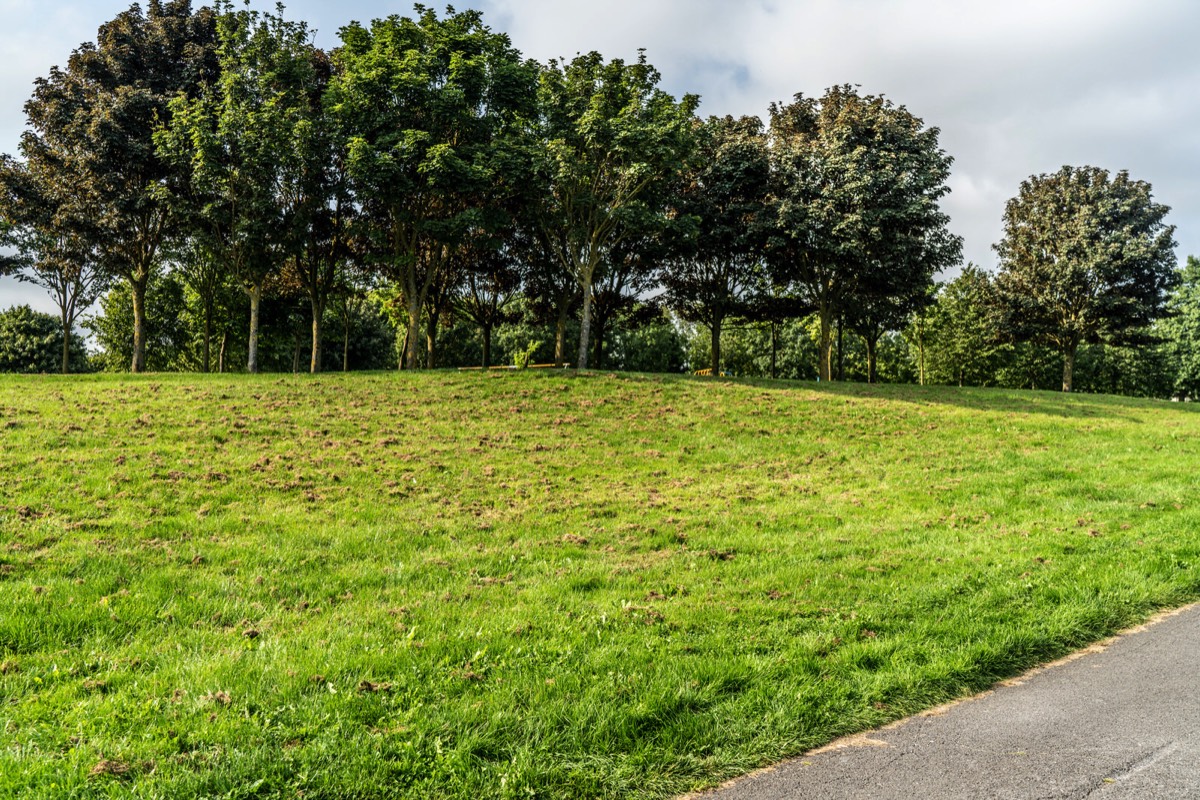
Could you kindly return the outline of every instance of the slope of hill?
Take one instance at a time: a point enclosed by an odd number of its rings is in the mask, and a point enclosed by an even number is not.
[[[438,373],[345,376],[0,378],[0,796],[306,798],[669,797],[969,692],[1200,594],[1200,505],[1196,500],[1200,415],[1187,405],[1021,392],[717,381],[645,376]]]

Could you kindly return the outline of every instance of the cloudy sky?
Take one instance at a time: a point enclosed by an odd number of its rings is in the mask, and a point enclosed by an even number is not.
[[[703,114],[764,114],[769,103],[797,94],[819,95],[828,85],[858,83],[865,92],[884,94],[942,130],[941,146],[956,159],[947,205],[954,230],[965,239],[965,258],[992,269],[1004,203],[1028,175],[1055,171],[1064,164],[1123,169],[1153,185],[1157,200],[1171,206],[1181,257],[1200,253],[1200,60],[1193,55],[1200,24],[1200,5],[1192,0],[1015,0],[968,3],[957,0],[474,0],[456,5],[481,8],[492,29],[507,31],[523,54],[543,60],[596,49],[608,57],[632,58],[644,47],[670,92],[700,94]],[[24,121],[22,107],[34,79],[65,60],[75,45],[94,38],[97,26],[128,6],[123,0],[0,0],[0,152],[15,152]],[[410,4],[365,0],[291,0],[288,14],[310,22],[322,47],[337,44],[337,31],[345,22],[411,12]],[[21,301],[49,308],[37,289],[0,281],[0,308]]]

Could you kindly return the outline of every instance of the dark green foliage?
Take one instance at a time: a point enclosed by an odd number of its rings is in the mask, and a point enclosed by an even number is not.
[[[54,316],[33,311],[28,305],[11,307],[0,313],[0,372],[11,373],[59,373],[62,367],[63,331],[61,323]],[[79,338],[71,338],[68,365],[71,372],[83,372],[88,370],[87,355]]]
[[[135,373],[146,367],[144,322],[147,285],[159,265],[160,250],[173,223],[169,188],[181,179],[181,174],[157,154],[151,137],[160,123],[169,118],[168,103],[180,93],[193,94],[217,76],[215,16],[209,7],[193,11],[189,0],[154,1],[145,12],[136,4],[100,28],[96,41],[83,44],[72,53],[65,69],[54,68],[48,77],[37,79],[33,96],[25,106],[29,127],[20,145],[26,158],[45,172],[70,176],[71,195],[80,212],[74,216],[88,221],[95,260],[103,270],[126,281],[132,290],[133,337],[128,351]]]
[[[868,376],[874,344],[884,331],[901,327],[911,311],[924,301],[933,274],[958,262],[962,242],[947,231],[948,220],[938,203],[950,191],[946,184],[952,159],[938,146],[939,129],[926,128],[923,121],[881,96],[861,95],[851,86],[831,87],[820,100],[797,95],[793,104],[770,106],[776,220],[771,245],[774,279],[816,310],[819,321],[820,375],[825,381],[833,377],[832,353],[834,325],[850,323],[864,334],[868,347]]]
[[[735,376],[776,378],[794,380],[817,380],[817,344],[809,316],[793,318],[776,323],[773,343],[771,323],[736,323],[726,327],[722,342],[724,371]],[[687,359],[690,370],[706,369],[711,362],[711,335],[701,327],[693,327],[687,340]]]
[[[327,369],[356,371],[392,369],[397,368],[398,362],[394,330],[376,308],[370,305],[365,305],[351,314],[348,337],[344,339],[343,322],[339,319],[331,319],[326,323],[329,334],[325,341],[326,347],[325,357]]]
[[[334,191],[335,152],[321,108],[321,93],[329,71],[326,57],[312,47],[306,25],[248,9],[235,11],[231,2],[219,2],[217,18],[219,79],[190,97],[181,94],[171,101],[169,124],[157,131],[154,141],[159,156],[184,176],[171,198],[172,210],[186,227],[180,234],[193,238],[192,248],[248,290],[250,303],[248,371],[258,371],[259,307],[266,281],[291,263],[295,279],[311,291],[317,320],[321,318],[340,255],[340,194]]]
[[[684,370],[686,362],[685,338],[674,320],[660,312],[635,326],[618,330],[613,337],[613,343],[608,356],[614,368],[634,372],[661,373],[678,373]]]
[[[957,385],[987,386],[995,384],[997,371],[1013,348],[1003,340],[997,321],[995,291],[990,274],[969,263],[959,276],[940,289],[933,304],[923,316],[921,330],[914,324],[907,335],[916,347],[925,349],[927,382]]]
[[[1131,179],[1125,170],[1112,176],[1104,169],[1068,166],[1053,174],[1033,176],[1022,183],[1018,195],[1006,204],[1003,240],[995,246],[1002,265],[996,283],[1003,316],[999,327],[1020,339],[1041,341],[1054,347],[1063,357],[1062,391],[1071,391],[1075,355],[1083,343],[1140,344],[1139,338],[1165,310],[1168,293],[1176,279],[1174,228],[1163,222],[1169,208],[1152,200],[1150,184]]]
[[[395,16],[373,22],[368,28],[355,22],[341,31],[343,46],[336,52],[336,75],[329,89],[329,107],[349,142],[347,166],[350,183],[362,212],[361,239],[366,260],[396,285],[405,315],[408,369],[418,367],[421,319],[435,284],[451,282],[455,251],[474,230],[491,230],[507,221],[504,205],[528,173],[521,155],[526,145],[523,136],[534,113],[536,68],[522,59],[505,35],[490,31],[478,11],[449,12],[441,19],[434,10],[419,6],[416,20]]]
[[[1175,394],[1194,400],[1200,399],[1200,259],[1190,255],[1180,274],[1179,284],[1169,303],[1170,316],[1160,323],[1160,332],[1167,342],[1165,347],[1173,363],[1175,374],[1173,390]]]
[[[0,245],[7,244],[18,247],[18,255],[13,260],[18,266],[17,279],[43,287],[59,310],[60,327],[67,335],[61,355],[60,369],[65,374],[71,370],[71,339],[77,319],[107,289],[108,277],[97,262],[95,246],[90,237],[90,221],[82,217],[73,186],[73,177],[56,165],[40,160],[20,163],[4,156],[0,161],[0,219],[6,219],[12,226],[0,232]]]
[[[211,370],[250,354],[250,368],[289,371],[388,366],[402,346],[407,367],[551,362],[619,369],[672,371],[709,365],[742,375],[1039,387],[1058,369],[1084,389],[1154,396],[1200,393],[1200,327],[1186,286],[1163,319],[1172,233],[1146,184],[1089,167],[1031,179],[1009,205],[998,282],[972,267],[936,295],[930,277],[957,262],[961,245],[941,211],[951,159],[939,146],[939,131],[885,98],[845,85],[771,109],[769,133],[756,118],[696,120],[697,98],[668,96],[644,54],[632,63],[591,53],[541,66],[526,59],[476,11],[430,10],[345,27],[342,47],[329,54],[314,47],[306,24],[223,1],[197,11],[185,0],[130,7],[35,86],[21,161],[4,161],[0,245],[21,246],[20,257],[0,260],[0,273],[23,267],[59,300],[67,328],[109,277],[121,277],[129,291],[112,291],[92,325],[104,369]],[[708,328],[709,342],[698,344],[686,324],[660,318],[656,303]],[[368,291],[380,299],[378,316],[364,308]],[[1046,311],[1048,297],[1072,298],[1057,310]],[[148,359],[147,341],[164,352]]]
[[[141,370],[152,372],[185,370],[194,332],[188,327],[184,285],[175,273],[153,274],[146,287],[147,292],[156,299],[146,307],[147,313],[143,321],[147,356]],[[128,372],[133,356],[134,305],[132,287],[127,282],[116,285],[99,301],[99,312],[82,323],[101,350],[94,360],[97,370],[109,372]]]
[[[678,101],[658,87],[661,76],[642,53],[636,63],[605,59],[595,51],[566,62],[552,61],[541,73],[539,95],[541,117],[538,174],[545,189],[533,212],[541,229],[539,239],[549,261],[577,282],[582,298],[578,368],[588,367],[594,286],[605,261],[627,237],[663,224],[666,207],[663,192],[686,162],[692,147],[692,124],[698,98],[689,94]]]
[[[547,322],[527,296],[517,296],[512,305],[512,317],[497,329],[495,344],[497,349],[492,359],[495,364],[512,364],[517,355],[531,353],[530,363],[554,364],[558,353],[556,348],[557,334],[555,325]],[[578,325],[573,319],[566,319],[561,333],[565,352],[571,352],[578,339]]]
[[[770,183],[770,162],[767,138],[758,117],[712,118],[696,127],[697,150],[681,176],[672,200],[675,218],[690,228],[690,235],[682,236],[672,260],[662,276],[666,302],[686,321],[702,324],[711,331],[710,366],[715,376],[721,372],[721,330],[727,318],[748,313],[747,298],[763,279],[763,258],[768,226],[767,200]]]
[[[1169,347],[1158,342],[1132,347],[1124,347],[1100,344],[1082,346],[1078,354],[1075,369],[1074,391],[1140,397],[1167,398],[1176,392],[1176,377]]]

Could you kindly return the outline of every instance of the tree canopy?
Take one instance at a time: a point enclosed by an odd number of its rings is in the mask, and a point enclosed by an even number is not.
[[[769,106],[765,117],[699,119],[695,95],[672,96],[644,51],[631,61],[591,52],[543,63],[527,59],[477,11],[427,8],[343,27],[338,48],[321,50],[306,23],[227,0],[197,10],[186,0],[154,0],[119,13],[34,86],[20,156],[0,162],[0,271],[45,287],[59,308],[65,366],[78,319],[103,351],[89,363],[103,369],[226,369],[244,354],[248,371],[397,364],[406,369],[554,361],[580,369],[642,365],[828,380],[912,380],[1044,387],[1052,383],[1094,391],[1192,394],[1191,270],[1177,294],[1172,229],[1145,183],[1089,166],[1031,178],[1007,207],[998,276],[970,266],[956,276],[962,249],[943,209],[953,160],[940,146],[940,131],[891,99],[846,85]],[[327,329],[341,331],[340,348],[326,348]]]
[[[1005,312],[1004,327],[1019,338],[1042,341],[1054,347],[1063,357],[1063,391],[1072,391],[1072,372],[1078,347],[1085,342],[1129,343],[1138,340],[1147,327],[1164,311],[1169,292],[1176,280],[1174,228],[1164,222],[1169,209],[1153,200],[1149,183],[1133,180],[1125,170],[1112,176],[1102,168],[1065,166],[1056,173],[1034,176],[1022,182],[1019,193],[1005,206],[1003,238],[995,247],[1001,261],[996,286]]]
[[[852,86],[835,86],[818,99],[798,95],[791,104],[770,106],[772,153],[775,164],[777,229],[773,239],[773,268],[779,282],[792,287],[815,308],[820,320],[821,380],[832,378],[832,333],[835,321],[853,309],[857,298],[861,316],[888,314],[890,324],[914,300],[922,297],[933,273],[958,263],[962,242],[947,231],[948,218],[938,204],[949,191],[947,184],[952,159],[938,146],[939,129],[926,127],[921,119],[882,96],[862,95]]]
[[[646,217],[661,216],[666,208],[654,200],[655,190],[670,181],[684,164],[691,148],[692,118],[700,99],[690,94],[678,101],[658,87],[661,76],[642,53],[633,64],[619,59],[608,61],[593,51],[567,62],[553,61],[542,71],[540,84],[539,173],[546,190],[537,211],[544,240],[558,267],[577,281],[583,299],[577,368],[587,368],[594,281],[606,256],[638,226],[648,224]]]

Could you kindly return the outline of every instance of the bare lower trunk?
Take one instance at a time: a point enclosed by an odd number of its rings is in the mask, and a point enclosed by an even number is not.
[[[207,374],[211,371],[211,346],[212,324],[212,310],[211,305],[206,305],[204,313],[203,348],[203,372]]]
[[[604,369],[604,352],[603,348],[605,331],[605,326],[602,320],[598,319],[595,322],[595,335],[593,349],[593,360],[595,369]]]
[[[262,286],[260,282],[251,286],[249,290],[251,309],[248,352],[247,371],[252,374],[258,373],[259,369],[258,355],[260,308],[262,293]]]
[[[229,337],[229,333],[227,329],[222,332],[222,338],[218,358],[218,369],[219,373],[224,374],[226,371],[226,360]]]
[[[322,344],[322,321],[324,313],[324,305],[314,300],[312,304],[312,346],[310,360],[310,373],[315,374],[322,372],[321,348]]]
[[[1064,354],[1064,363],[1062,391],[1068,393],[1072,391],[1073,385],[1073,371],[1076,354],[1076,347],[1069,347]]]
[[[877,342],[868,338],[865,339],[867,350],[868,372],[868,383],[873,384],[878,382],[877,369]]]
[[[295,341],[295,344],[293,356],[293,374],[298,374],[301,360],[302,345],[302,341],[298,336]]]
[[[431,370],[436,368],[437,344],[437,337],[438,315],[431,312],[427,329],[426,339],[427,351],[426,358],[427,368]]]
[[[832,381],[833,317],[832,310],[827,307],[821,307],[819,317],[820,322],[819,361],[819,381]]]
[[[490,326],[482,326],[482,366],[486,371],[491,365],[491,345],[492,331]]]
[[[420,303],[408,302],[408,327],[405,345],[406,349],[404,362],[407,369],[414,370],[418,368],[418,350],[420,338],[419,324],[420,320]]]
[[[70,352],[70,325],[64,312],[62,319],[63,335],[62,358],[62,374],[65,375],[69,374],[70,368],[69,358]]]
[[[721,334],[722,320],[714,320],[710,328],[711,338],[711,373],[713,377],[719,377],[721,373]]]
[[[566,328],[568,313],[568,304],[564,301],[561,306],[556,324],[555,355],[555,366],[561,368],[565,362],[566,338]]]
[[[131,372],[137,374],[145,371],[145,298],[146,286],[144,281],[131,281],[134,319],[133,344],[133,353],[131,367]]]
[[[592,296],[590,281],[584,286],[583,307],[580,326],[579,358],[576,368],[585,371],[588,367],[588,356],[589,336],[591,320]]]
[[[845,364],[844,341],[844,323],[843,319],[839,317],[837,327],[837,359],[838,367],[837,380],[845,382]]]
[[[919,382],[921,386],[927,385],[926,383],[925,349],[923,335],[918,332],[918,346],[919,368]]]
[[[349,368],[348,364],[349,360],[349,347],[350,327],[348,321],[343,328],[343,351],[342,372],[348,372]]]

